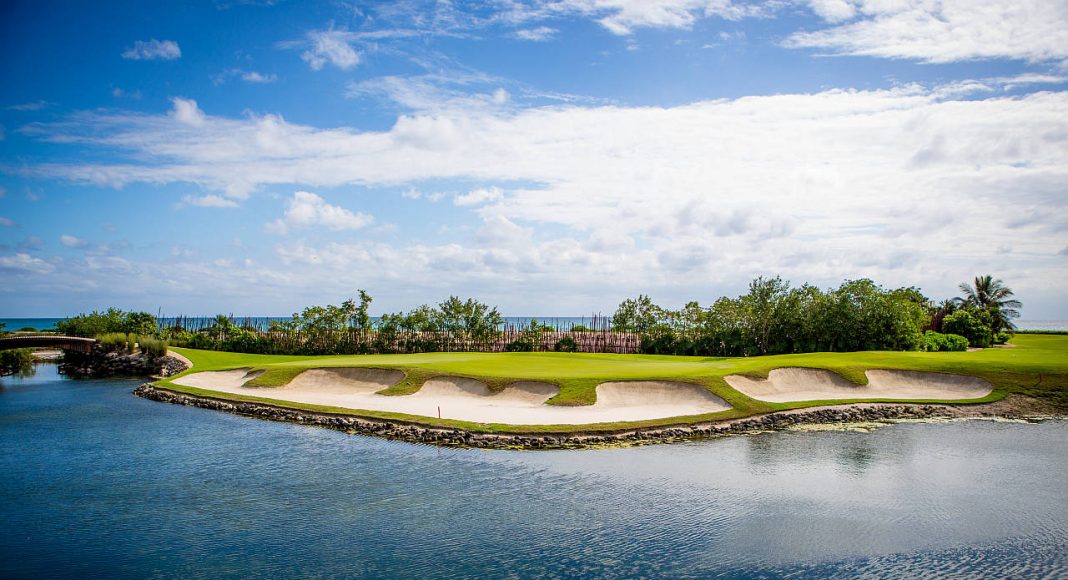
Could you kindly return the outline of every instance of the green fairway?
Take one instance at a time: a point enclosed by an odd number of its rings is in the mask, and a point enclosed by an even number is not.
[[[867,382],[863,372],[870,369],[893,369],[938,372],[977,376],[990,381],[995,388],[989,396],[965,403],[996,401],[1012,393],[1038,398],[1060,412],[1068,411],[1068,336],[1048,335],[1017,335],[1009,348],[992,348],[974,352],[900,352],[878,351],[843,353],[818,353],[741,358],[730,358],[564,353],[431,353],[407,355],[304,356],[256,355],[174,348],[195,363],[191,372],[248,368],[265,371],[249,385],[265,387],[283,386],[305,369],[329,367],[363,367],[396,368],[405,372],[405,379],[382,393],[400,396],[417,391],[428,378],[439,376],[461,376],[481,379],[496,391],[517,380],[543,380],[560,386],[560,393],[548,402],[557,405],[585,405],[594,403],[598,383],[622,380],[677,380],[700,384],[733,405],[731,410],[707,415],[619,424],[599,424],[595,429],[614,429],[735,418],[777,410],[851,401],[809,401],[793,403],[770,403],[754,400],[729,387],[722,377],[732,374],[766,377],[770,370],[787,367],[804,367],[830,370],[859,385]],[[270,388],[263,389],[263,398],[219,393],[177,385],[167,380],[156,383],[172,390],[235,399],[265,401],[296,408],[418,421],[422,423],[482,430],[539,431],[575,430],[575,426],[520,426],[486,425],[358,410],[332,409],[270,399]]]

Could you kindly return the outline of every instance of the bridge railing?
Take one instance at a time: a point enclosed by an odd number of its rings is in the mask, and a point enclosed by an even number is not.
[[[48,335],[31,336],[0,337],[0,350],[27,348],[59,348],[81,352],[91,352],[96,340],[89,338]]]

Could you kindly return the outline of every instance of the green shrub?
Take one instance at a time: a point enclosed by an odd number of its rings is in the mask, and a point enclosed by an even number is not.
[[[55,323],[55,329],[59,334],[71,336],[88,337],[117,332],[156,335],[159,331],[156,319],[153,315],[143,312],[126,312],[120,309],[110,308],[102,312],[95,311],[87,314],[81,314]]]
[[[534,345],[531,341],[523,339],[518,339],[506,344],[504,348],[505,352],[534,352]]]
[[[1012,338],[1012,334],[1005,332],[1000,332],[995,335],[994,340],[994,344],[1004,344],[1008,342]]]
[[[25,376],[32,375],[34,371],[32,349],[12,349],[0,351],[0,376],[17,374],[21,376]]]
[[[131,350],[128,341],[128,335],[120,332],[100,334],[96,338],[97,344],[106,352],[123,352]]]
[[[954,334],[945,334],[932,331],[927,331],[924,335],[922,349],[929,352],[950,351],[963,351],[967,350],[969,344],[967,339],[962,336]]]
[[[19,329],[15,332],[36,332],[39,330],[35,328],[30,326],[26,326]]]
[[[984,311],[964,308],[945,317],[942,326],[943,331],[948,334],[955,334],[965,337],[968,341],[970,346],[982,348],[990,347],[993,338],[989,320],[989,315]]]
[[[554,351],[559,352],[576,352],[578,349],[577,343],[570,337],[563,337],[554,344]]]
[[[573,332],[589,332],[590,330],[591,329],[584,325],[575,325],[571,327],[570,331]]]
[[[140,349],[144,356],[150,359],[160,358],[166,355],[168,345],[166,340],[163,340],[145,336],[140,338],[139,345]]]

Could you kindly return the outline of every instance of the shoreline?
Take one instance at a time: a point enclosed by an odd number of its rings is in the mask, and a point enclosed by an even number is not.
[[[685,441],[786,429],[798,425],[843,425],[851,423],[889,422],[906,419],[1010,419],[1041,420],[1061,418],[1036,400],[1020,396],[1007,398],[996,402],[958,406],[942,404],[890,403],[857,403],[786,410],[722,421],[628,429],[612,432],[587,432],[581,431],[529,433],[484,432],[455,428],[431,427],[412,421],[363,417],[353,414],[316,412],[263,403],[238,401],[181,392],[146,383],[133,390],[133,395],[156,401],[210,409],[276,421],[319,426],[347,432],[409,442],[444,446],[492,449],[569,449],[605,446],[623,446]]]

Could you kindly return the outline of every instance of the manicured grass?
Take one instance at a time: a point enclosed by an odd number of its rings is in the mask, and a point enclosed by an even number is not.
[[[732,374],[766,377],[773,368],[804,367],[830,370],[857,384],[866,383],[866,369],[893,369],[938,372],[978,376],[988,380],[996,387],[991,395],[968,403],[995,401],[1013,393],[1039,398],[1060,412],[1068,412],[1068,335],[1016,335],[1012,348],[993,348],[975,352],[933,353],[876,351],[848,353],[816,353],[743,358],[565,353],[430,353],[410,355],[303,356],[259,355],[176,349],[196,364],[190,372],[250,368],[266,371],[250,385],[268,387],[285,385],[304,369],[330,367],[364,367],[395,368],[406,372],[404,381],[382,392],[389,395],[404,395],[417,391],[427,379],[437,376],[461,376],[481,379],[496,391],[517,380],[547,381],[560,386],[560,393],[548,402],[557,405],[586,405],[595,402],[595,386],[601,382],[621,380],[676,380],[700,384],[733,405],[731,410],[700,416],[625,423],[609,423],[592,426],[514,426],[480,424],[360,410],[337,409],[206,391],[162,381],[157,384],[173,390],[231,399],[257,400],[294,408],[394,419],[488,431],[533,432],[597,431],[728,419],[779,410],[858,401],[811,401],[796,403],[766,403],[749,398],[728,386],[721,377]]]

